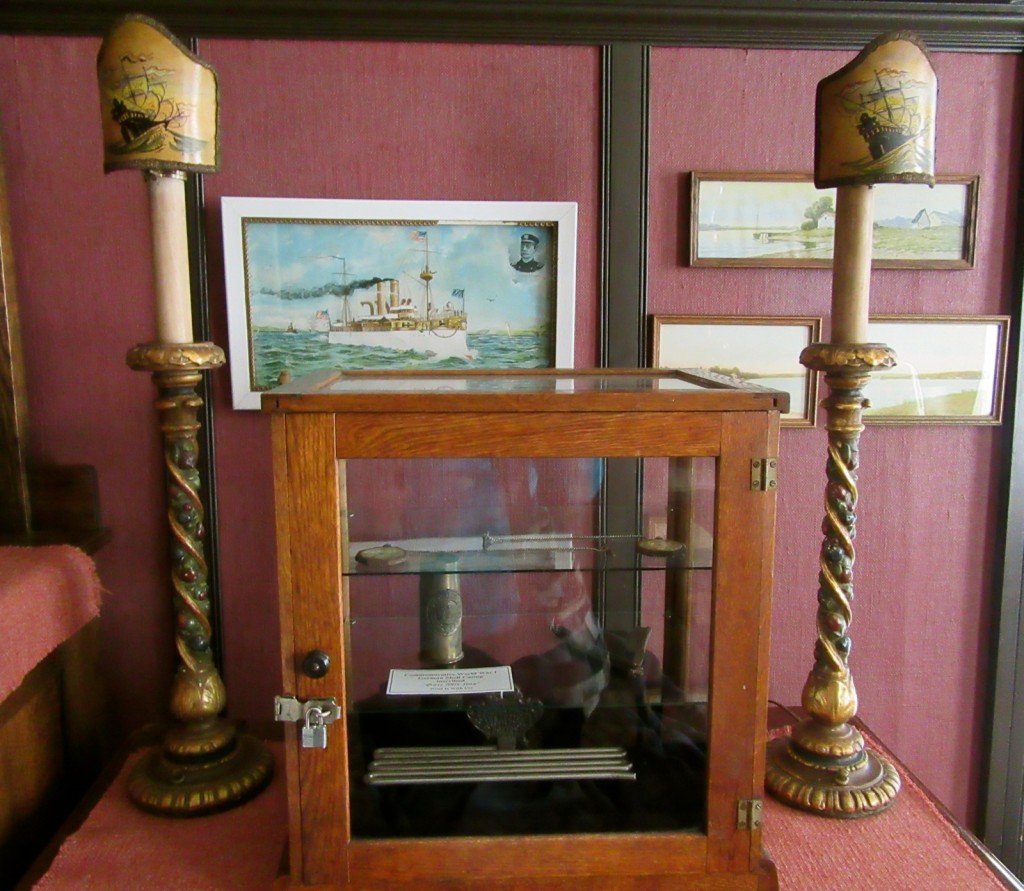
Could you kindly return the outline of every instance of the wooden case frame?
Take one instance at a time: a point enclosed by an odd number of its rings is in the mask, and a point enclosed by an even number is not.
[[[569,395],[530,392],[492,393],[328,393],[329,374],[264,394],[264,410],[272,412],[284,691],[301,699],[331,697],[346,704],[346,672],[340,669],[314,680],[298,670],[304,655],[315,648],[329,653],[334,665],[346,665],[345,625],[348,582],[339,569],[347,558],[345,459],[367,457],[714,457],[717,461],[713,637],[711,643],[707,833],[676,832],[371,840],[352,839],[348,809],[348,760],[345,721],[332,724],[330,745],[324,750],[301,749],[296,726],[286,725],[289,819],[290,876],[280,881],[280,888],[441,889],[456,883],[488,889],[586,887],[592,889],[664,888],[743,889],[774,887],[773,869],[762,857],[759,820],[741,828],[738,812],[762,797],[775,503],[774,486],[759,492],[751,484],[752,460],[777,455],[781,394],[705,379],[706,389],[687,392],[582,392]],[[654,376],[679,376],[672,372],[642,372]]]

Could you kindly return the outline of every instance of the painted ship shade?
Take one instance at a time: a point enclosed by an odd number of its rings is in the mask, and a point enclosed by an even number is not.
[[[895,32],[879,36],[846,66],[819,82],[816,95],[815,184],[818,188],[848,185],[869,185],[888,182],[934,184],[937,80],[924,46],[911,34]]]

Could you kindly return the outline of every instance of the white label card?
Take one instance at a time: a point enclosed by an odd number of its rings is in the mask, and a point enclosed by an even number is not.
[[[514,692],[511,666],[466,669],[436,669],[414,670],[390,669],[387,691],[387,695],[442,695],[496,693]]]

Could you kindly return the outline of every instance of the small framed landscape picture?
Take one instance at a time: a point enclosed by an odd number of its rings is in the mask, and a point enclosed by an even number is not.
[[[323,369],[384,369],[573,367],[573,352],[577,204],[565,202],[442,202],[224,197],[222,207],[233,407],[260,408],[260,393],[287,379]]]
[[[691,173],[689,264],[693,266],[778,267],[830,267],[832,262],[836,212],[836,189],[816,189],[811,176],[802,174],[733,174]],[[978,176],[939,176],[934,188],[923,184],[880,184],[873,187],[873,267],[885,268],[961,269],[973,267],[979,180]]]
[[[896,353],[897,363],[894,368],[874,372],[863,390],[871,405],[864,412],[864,422],[874,424],[954,424],[993,425],[1001,423],[1009,324],[1008,316],[942,316],[875,315],[869,319],[869,341],[889,345]]]
[[[817,397],[817,376],[800,364],[799,358],[803,349],[820,338],[821,318],[810,317],[654,315],[652,325],[652,366],[656,368],[697,368],[728,376],[747,383],[788,392],[790,396],[790,411],[782,416],[781,423],[785,426],[815,426]]]

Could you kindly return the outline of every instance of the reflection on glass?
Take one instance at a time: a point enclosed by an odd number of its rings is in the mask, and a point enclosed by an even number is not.
[[[349,548],[345,570],[350,664],[348,683],[352,826],[355,836],[377,838],[454,835],[702,829],[705,820],[706,762],[714,479],[714,459],[645,459],[643,501],[635,531],[611,533],[603,461],[596,459],[460,459],[348,460],[345,503]],[[387,682],[395,669],[451,672],[451,683],[426,685],[420,694],[388,695]],[[499,666],[510,668],[514,692],[494,693],[466,686],[458,671]],[[635,591],[633,602],[596,596],[599,589]]]

